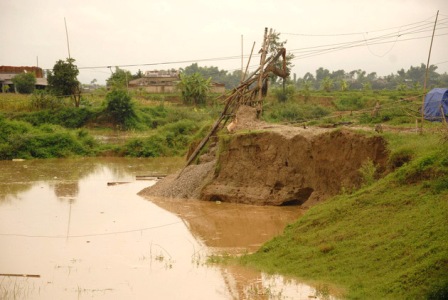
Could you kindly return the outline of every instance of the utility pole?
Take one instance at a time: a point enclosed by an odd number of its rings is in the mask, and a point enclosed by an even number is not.
[[[69,40],[67,27],[66,22],[66,20],[64,16],[64,20],[66,35],[67,44],[68,52],[68,56],[70,60],[71,58],[70,51]]]
[[[242,83],[244,79],[243,70],[243,35],[241,35],[241,81]]]
[[[429,51],[428,58],[426,66],[426,69],[424,83],[422,100],[421,115],[420,134],[424,133],[423,132],[424,112],[424,104],[425,100],[427,83],[428,79],[430,63],[430,59],[434,36],[436,28],[439,11],[437,11],[437,12],[434,24],[432,36]]]

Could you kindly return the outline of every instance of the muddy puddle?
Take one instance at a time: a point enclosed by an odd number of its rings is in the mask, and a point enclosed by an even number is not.
[[[236,266],[226,266],[208,263],[207,258],[215,254],[255,251],[262,243],[282,232],[286,225],[299,217],[301,212],[297,207],[258,207],[209,202],[183,201],[141,198],[137,193],[155,182],[147,177],[142,180],[141,176],[155,176],[173,172],[182,165],[183,160],[157,159],[96,158],[91,159],[36,160],[32,161],[0,161],[0,299],[310,299],[319,296],[320,291],[299,282],[281,277],[264,274]]]

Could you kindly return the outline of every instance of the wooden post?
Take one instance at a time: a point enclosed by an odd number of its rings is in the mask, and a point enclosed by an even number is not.
[[[244,54],[243,47],[243,35],[241,35],[241,83],[244,79],[243,70],[243,54],[244,56],[243,52]]]
[[[264,66],[266,58],[268,42],[267,43],[268,37],[268,28],[266,27],[265,29],[263,41],[261,57],[260,64],[260,69],[259,73],[257,89],[258,91],[257,99],[260,103],[262,99],[262,95],[261,91],[263,83],[263,76]]]
[[[442,115],[442,122],[448,129],[448,126],[445,113],[443,109],[442,103],[440,106],[440,110]]]
[[[247,74],[250,63],[254,48],[255,44],[255,43],[254,41],[252,48],[251,53],[248,60],[245,71],[244,72],[242,76],[242,78],[241,82],[243,82],[245,80],[246,74]]]
[[[437,12],[434,24],[432,36],[430,45],[427,63],[423,90],[422,102],[421,113],[421,117],[420,132],[422,135],[423,131],[424,113],[424,104],[426,93],[426,89],[429,71],[430,58],[433,42],[436,27],[439,11],[437,11]]]

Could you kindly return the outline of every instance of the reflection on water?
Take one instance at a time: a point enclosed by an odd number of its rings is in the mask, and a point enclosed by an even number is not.
[[[214,202],[190,201],[174,199],[152,198],[151,201],[166,210],[173,212],[184,220],[192,233],[199,238],[210,248],[228,252],[227,250],[234,252],[255,251],[265,242],[274,236],[279,235],[284,229],[287,224],[295,220],[300,216],[301,212],[298,207],[279,207],[257,206],[242,205],[238,204]]]
[[[135,179],[137,175],[146,175],[171,173],[182,165],[183,160],[163,159],[152,159],[96,158],[92,159],[42,160],[17,162],[0,161],[0,275],[0,299],[7,299],[249,299],[303,299],[317,294],[313,288],[276,276],[269,276],[235,266],[213,266],[205,263],[207,256],[217,251],[253,251],[262,243],[283,230],[284,226],[298,216],[297,208],[259,208],[192,201],[184,202],[159,200],[147,201],[136,194],[153,182]],[[14,277],[23,274],[32,275],[36,277]],[[124,184],[107,185],[111,182],[119,182]]]

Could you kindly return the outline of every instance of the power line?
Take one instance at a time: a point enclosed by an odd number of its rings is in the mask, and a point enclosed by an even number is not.
[[[366,31],[358,32],[347,33],[319,34],[296,33],[283,33],[281,34],[290,35],[300,36],[315,37],[327,37],[342,36],[359,35],[367,33],[371,33],[385,31],[404,27],[422,23],[429,23],[429,20],[434,17],[430,17],[422,21],[421,21],[404,25],[393,27],[382,29],[370,31]]]
[[[200,62],[217,61],[242,59],[240,55],[233,55],[235,56],[218,57],[212,58],[194,59],[174,61],[160,62],[147,63],[133,64],[93,66],[78,67],[79,70],[96,69],[101,69],[113,67],[119,67],[124,68],[129,67],[152,66],[161,65],[178,64]],[[365,43],[368,41],[380,40],[383,39],[392,38],[396,39],[401,36],[406,35],[418,33],[427,31],[424,29],[430,30],[430,24],[422,24],[424,25],[415,26],[402,30],[401,30],[399,34],[393,33],[371,38],[347,42],[343,43],[333,44],[334,45],[347,45],[355,43]],[[305,51],[308,49],[312,49],[330,46],[331,45],[323,45],[289,50],[290,53],[301,52]],[[417,24],[423,23],[426,21],[423,21],[400,26],[401,28]],[[370,32],[378,32],[387,30],[389,29],[381,29],[383,30],[371,31]],[[359,32],[358,34],[368,34],[369,32]],[[445,22],[439,22],[439,24],[448,24]],[[443,21],[448,20],[448,18],[440,20]],[[249,55],[244,55],[245,58],[249,57]],[[253,55],[256,57],[260,55]],[[398,27],[392,27],[395,28],[400,28]]]
[[[355,43],[351,45],[349,44],[343,46],[317,50],[308,54],[303,54],[305,55],[295,57],[293,60],[299,59],[303,59],[320,55],[329,53],[343,50],[358,47],[362,47],[365,45],[361,43],[363,42],[358,42],[358,44]],[[402,39],[396,42],[401,42],[413,40],[423,39],[430,38],[430,36],[425,36],[423,37],[418,37],[414,38]],[[385,41],[381,42],[369,43],[369,45],[375,45],[391,43],[392,41],[386,42],[388,41]],[[443,33],[445,34],[440,34],[434,36],[444,36],[448,35],[448,33]]]
[[[302,53],[302,55],[295,57],[293,60],[303,59],[356,47],[366,46],[371,53],[375,55],[369,48],[370,45],[374,45],[391,43],[395,44],[386,53],[390,52],[398,42],[402,42],[419,39],[428,38],[428,36],[419,37],[404,39],[400,39],[402,36],[426,32],[431,30],[430,28],[431,24],[425,20],[400,26],[385,29],[361,32],[336,34],[318,35],[309,34],[309,36],[336,36],[362,34],[364,35],[362,40],[358,40],[340,43],[330,44],[288,50],[288,52],[293,54]],[[130,67],[151,66],[203,62],[216,61],[233,60],[240,59],[241,55],[230,56],[198,59],[196,59],[174,61],[132,64],[114,65],[114,67],[119,67],[123,68]],[[399,33],[391,33],[367,39],[365,38],[365,34],[395,29],[400,28]],[[107,73],[96,69],[107,69],[112,67],[113,65],[93,66],[78,67],[79,70],[91,71]],[[443,18],[438,23],[438,31],[448,28],[448,26],[446,26],[448,18]],[[448,33],[443,33],[442,34],[438,34],[435,36],[446,36]],[[306,34],[298,34],[284,33],[282,34],[299,35],[308,35]],[[249,67],[252,69],[257,66],[253,65]],[[249,55],[244,55],[245,59],[249,57]],[[256,59],[259,55],[253,55]],[[231,72],[239,69],[229,70]],[[395,39],[392,41],[387,41],[390,39]],[[48,70],[52,69],[44,69]]]

